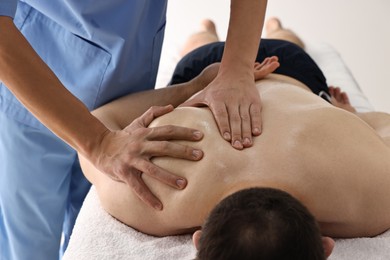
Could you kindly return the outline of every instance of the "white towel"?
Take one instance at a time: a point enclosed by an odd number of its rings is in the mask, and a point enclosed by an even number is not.
[[[364,238],[344,239],[336,240],[336,244],[333,252],[329,259],[332,260],[336,260],[340,259],[345,260],[386,260],[390,259],[390,230],[378,236],[373,238]]]
[[[67,250],[64,256],[63,260],[121,260],[126,259],[139,260],[159,260],[168,259],[181,260],[194,259],[196,251],[192,243],[190,235],[165,237],[162,238],[152,237],[136,231],[113,218],[101,207],[95,188],[92,187],[84,203],[78,218]],[[337,240],[335,248],[330,258],[332,260],[381,260],[390,259],[390,231],[374,238],[361,238]]]
[[[121,223],[112,217],[101,207],[97,193],[94,187],[92,187],[85,200],[75,225],[68,248],[65,253],[63,260],[85,260],[90,259],[99,260],[132,259],[136,260],[169,259],[193,259],[195,255],[195,251],[192,244],[190,235],[165,237],[161,238],[146,235],[135,230]]]

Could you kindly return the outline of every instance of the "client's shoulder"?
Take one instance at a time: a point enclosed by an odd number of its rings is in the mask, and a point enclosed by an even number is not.
[[[216,124],[211,112],[208,107],[178,107],[171,112],[155,119],[148,127],[153,127],[167,125],[174,125],[192,128],[202,130],[205,128],[212,128],[213,130],[216,128]]]

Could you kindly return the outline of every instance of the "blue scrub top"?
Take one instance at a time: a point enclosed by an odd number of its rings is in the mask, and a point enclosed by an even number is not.
[[[0,7],[0,15],[10,16],[14,18],[14,22],[39,55],[54,72],[64,85],[91,110],[114,99],[126,94],[153,88],[155,83],[162,45],[166,20],[167,0],[61,0],[27,0],[23,1],[9,0],[1,0]],[[17,120],[38,128],[43,127],[19,102],[9,91],[5,86],[0,84],[0,109]]]

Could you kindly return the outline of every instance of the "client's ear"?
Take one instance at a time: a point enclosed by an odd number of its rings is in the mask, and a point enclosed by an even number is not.
[[[335,245],[335,241],[332,238],[328,237],[322,237],[322,242],[326,258],[328,258],[331,254],[333,250]]]
[[[192,237],[193,243],[197,251],[198,249],[199,251],[199,243],[202,232],[201,230],[196,230],[198,231],[195,231]]]

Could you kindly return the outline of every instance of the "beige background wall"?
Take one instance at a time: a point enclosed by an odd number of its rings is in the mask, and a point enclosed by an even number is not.
[[[323,41],[329,43],[338,50],[352,72],[361,88],[375,108],[380,111],[390,112],[390,0],[329,0],[325,1],[317,0],[268,0],[267,17],[274,16],[280,17],[285,26],[295,30],[304,41],[319,42]],[[168,11],[166,35],[162,58],[166,57],[169,49],[171,50],[180,46],[189,34],[197,30],[200,21],[205,18],[209,18],[215,21],[218,28],[218,32],[222,39],[226,38],[226,33],[230,9],[230,0],[168,0]]]

